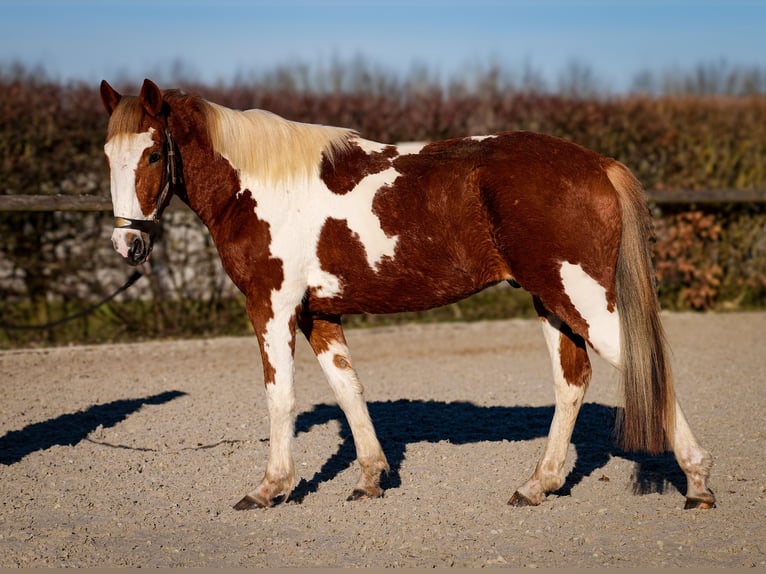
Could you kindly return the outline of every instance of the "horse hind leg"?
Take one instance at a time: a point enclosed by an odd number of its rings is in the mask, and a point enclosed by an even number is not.
[[[700,446],[693,433],[676,397],[674,403],[674,431],[670,434],[671,440],[670,446],[679,465],[686,477],[687,481],[686,502],[685,509],[708,509],[715,508],[715,496],[707,486],[707,482],[713,462],[711,454]],[[602,346],[598,347],[594,344],[596,351],[609,347],[608,351],[598,353],[615,367],[620,368],[621,364],[620,353],[616,352],[613,345]],[[598,333],[595,338],[598,344]]]
[[[538,505],[544,500],[546,493],[557,490],[563,486],[565,479],[563,469],[567,451],[574,425],[591,378],[592,370],[583,338],[576,334],[556,315],[548,311],[535,296],[535,306],[542,323],[543,331],[552,362],[555,390],[555,408],[546,446],[530,479],[515,492],[507,504],[514,506]]]
[[[588,276],[579,266],[564,263],[561,270],[561,275],[568,296],[580,314],[588,323],[588,341],[598,354],[618,370],[622,370],[624,361],[621,338],[620,315],[607,309],[604,289]],[[715,507],[715,496],[706,485],[712,464],[712,456],[696,441],[676,397],[675,402],[674,431],[670,433],[674,455],[687,479],[686,509],[694,508],[707,509]]]
[[[712,491],[707,487],[707,480],[713,463],[711,454],[701,447],[695,438],[684,415],[677,401],[675,405],[675,429],[673,436],[672,448],[677,461],[687,478],[687,485],[685,509],[708,509],[715,508],[715,497]]]
[[[375,432],[363,394],[363,388],[352,365],[349,351],[339,317],[318,318],[314,317],[302,317],[299,323],[301,329],[308,340],[349,424],[356,448],[357,458],[361,468],[361,476],[348,500],[382,497],[383,491],[380,485],[382,472],[389,472],[389,466]]]

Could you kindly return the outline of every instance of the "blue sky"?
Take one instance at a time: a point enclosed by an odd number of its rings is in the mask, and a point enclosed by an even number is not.
[[[238,75],[248,77],[284,65],[299,63],[315,68],[359,57],[389,72],[405,75],[418,65],[443,78],[459,76],[476,67],[495,63],[511,71],[531,67],[551,83],[574,61],[589,66],[606,88],[617,91],[627,88],[638,71],[690,70],[700,63],[724,61],[730,65],[766,67],[766,1],[718,0],[586,0],[492,0],[390,0],[386,1],[316,0],[218,0],[0,0],[0,64],[19,62],[31,67],[40,66],[54,79],[89,81],[170,76],[174,64],[182,61],[186,74],[205,82],[230,81]]]

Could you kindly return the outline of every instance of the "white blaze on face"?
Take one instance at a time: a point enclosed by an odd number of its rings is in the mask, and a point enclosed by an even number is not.
[[[146,132],[133,134],[119,134],[110,139],[104,147],[110,168],[110,185],[114,216],[132,219],[148,219],[142,212],[136,193],[136,171],[140,160],[145,150],[153,145],[153,138],[154,128]],[[111,237],[115,248],[123,257],[127,257],[130,243],[127,235],[136,235],[134,230],[115,228]]]

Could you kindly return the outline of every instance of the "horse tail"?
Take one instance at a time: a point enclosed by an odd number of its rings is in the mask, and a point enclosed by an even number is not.
[[[605,172],[617,192],[622,215],[622,236],[616,268],[616,302],[620,320],[621,361],[624,410],[617,418],[616,431],[620,447],[629,451],[643,451],[654,454],[666,451],[672,443],[675,413],[675,396],[666,340],[660,317],[650,240],[652,235],[650,214],[647,207],[642,186],[626,166],[615,161]]]

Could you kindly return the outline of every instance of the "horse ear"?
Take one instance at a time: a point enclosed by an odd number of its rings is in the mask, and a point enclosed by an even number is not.
[[[159,116],[163,107],[163,102],[162,93],[158,86],[148,79],[145,79],[141,90],[140,97],[141,102],[146,112],[153,117]]]
[[[118,104],[122,97],[119,93],[106,82],[106,80],[101,80],[100,89],[101,99],[105,109],[110,116]]]

